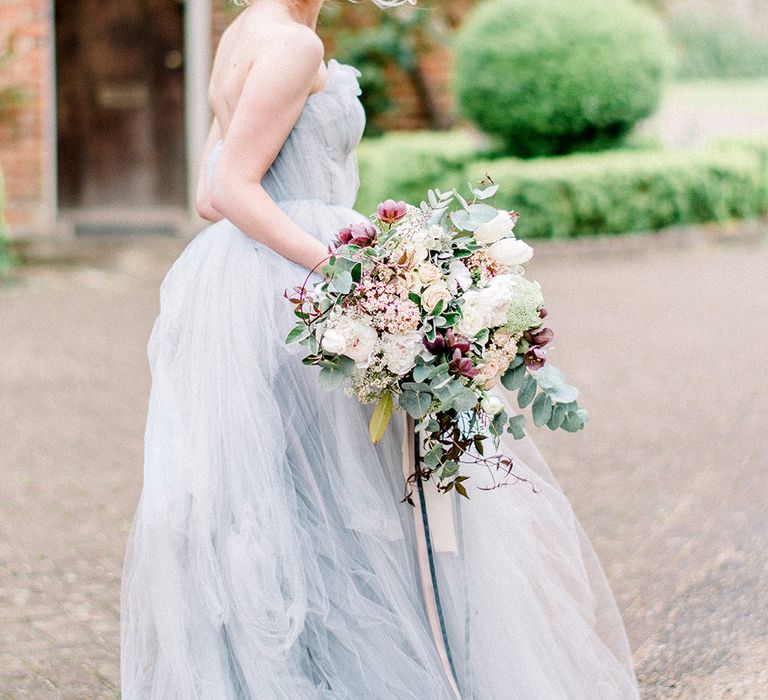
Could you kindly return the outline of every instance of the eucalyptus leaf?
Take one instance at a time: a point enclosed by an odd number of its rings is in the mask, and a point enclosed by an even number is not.
[[[489,430],[492,435],[496,437],[500,436],[504,432],[507,422],[508,416],[503,410],[501,412],[495,415],[489,425]]]
[[[453,409],[458,413],[463,413],[472,410],[477,404],[477,397],[471,389],[467,388],[463,388],[462,391],[458,392],[453,401]]]
[[[409,415],[415,419],[420,419],[425,417],[429,412],[429,408],[432,398],[431,394],[427,392],[411,391],[404,391],[399,398],[399,404]]]
[[[417,358],[417,363],[413,370],[413,379],[417,382],[422,382],[428,378],[433,369],[430,365],[426,365],[421,358]]]
[[[535,378],[529,373],[524,376],[518,395],[518,404],[520,408],[526,408],[534,399],[538,386]]]
[[[293,328],[289,333],[285,341],[288,345],[300,342],[308,337],[310,332],[306,325],[301,324]]]
[[[567,413],[566,407],[563,404],[557,403],[554,406],[551,417],[547,423],[547,427],[551,430],[556,430],[561,427]]]
[[[469,215],[467,211],[462,210],[459,210],[451,212],[450,217],[451,221],[455,227],[461,230],[465,230],[465,226],[469,219]]]
[[[524,438],[526,434],[525,428],[526,422],[525,417],[520,414],[509,419],[507,430],[517,440]]]
[[[334,278],[330,285],[330,290],[341,294],[348,294],[351,290],[354,284],[354,280],[350,271],[346,270]]]
[[[521,386],[526,374],[526,366],[522,363],[516,367],[508,369],[501,378],[502,385],[511,392],[518,390]]]
[[[475,196],[480,200],[488,199],[496,195],[497,191],[498,193],[499,186],[495,184],[484,189],[472,188],[470,185],[470,188]]]
[[[320,372],[319,377],[319,381],[321,388],[327,391],[333,391],[341,387],[349,377],[347,373],[335,366],[325,366]]]
[[[580,394],[579,389],[573,386],[567,384],[563,384],[555,389],[545,390],[554,402],[566,404],[577,400]]]
[[[534,424],[538,427],[544,426],[549,420],[552,414],[553,406],[552,401],[548,394],[544,393],[539,393],[533,402],[532,409],[532,413]]]

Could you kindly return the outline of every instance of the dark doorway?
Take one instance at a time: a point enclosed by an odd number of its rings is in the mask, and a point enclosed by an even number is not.
[[[57,49],[58,153],[60,205],[65,208],[117,207],[122,209],[146,206],[183,205],[185,200],[184,111],[184,0],[57,0],[55,7]]]

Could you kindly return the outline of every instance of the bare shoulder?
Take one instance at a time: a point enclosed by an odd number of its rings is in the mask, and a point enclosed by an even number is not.
[[[317,67],[322,62],[325,50],[322,40],[311,28],[299,25],[277,23],[270,25],[256,25],[245,30],[255,41],[256,46],[255,53],[258,59],[268,59],[274,57],[283,60],[287,57],[292,59],[290,64],[313,64]]]

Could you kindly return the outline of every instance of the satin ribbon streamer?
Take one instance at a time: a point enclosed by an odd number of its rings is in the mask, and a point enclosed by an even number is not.
[[[419,570],[427,616],[437,652],[453,694],[457,700],[461,700],[456,679],[456,675],[446,631],[437,581],[434,557],[436,552],[458,553],[458,541],[454,521],[454,499],[447,494],[441,494],[434,489],[425,489],[421,479],[417,479],[416,489],[413,495],[414,505],[413,509]],[[403,471],[406,478],[415,472],[416,466],[421,460],[420,439],[416,434],[413,418],[407,417],[403,441]]]

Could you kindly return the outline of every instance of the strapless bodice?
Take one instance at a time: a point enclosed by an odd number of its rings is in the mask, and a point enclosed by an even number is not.
[[[328,63],[326,83],[322,91],[310,95],[299,118],[262,182],[264,189],[277,203],[311,200],[348,208],[354,206],[359,182],[355,150],[361,138],[365,125],[365,112],[358,98],[361,92],[358,80],[360,73],[356,68],[332,59]],[[216,165],[222,144],[218,144],[211,152],[208,168],[211,178]]]

